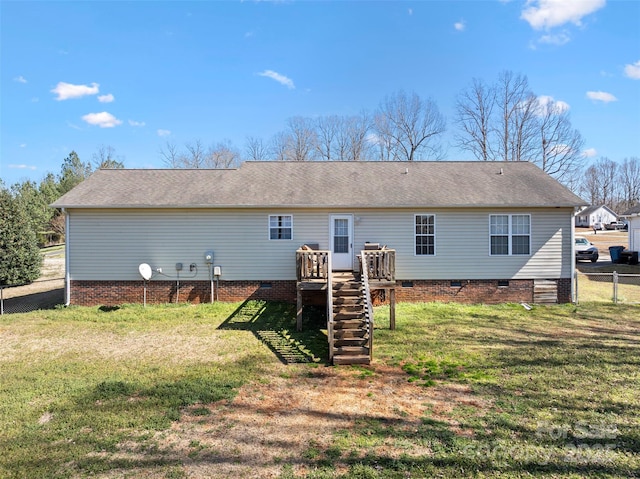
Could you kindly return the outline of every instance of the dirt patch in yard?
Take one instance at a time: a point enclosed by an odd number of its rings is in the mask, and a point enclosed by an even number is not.
[[[170,430],[157,434],[158,452],[162,458],[180,462],[185,476],[191,478],[278,478],[286,464],[296,476],[312,472],[317,460],[329,459],[336,472],[346,472],[349,464],[369,454],[387,458],[418,457],[432,454],[429,447],[406,439],[418,431],[425,416],[442,424],[455,434],[471,436],[472,432],[464,429],[456,422],[450,419],[452,410],[461,406],[476,408],[479,415],[486,406],[466,385],[449,384],[445,386],[427,388],[408,382],[408,376],[401,369],[381,365],[368,367],[325,367],[311,368],[284,366],[267,380],[243,386],[234,400],[190,407]],[[118,454],[134,458],[137,452],[123,444]],[[140,477],[156,477],[155,470],[136,470]],[[365,446],[360,442],[362,434],[369,439]],[[382,430],[393,430],[394,434],[376,434]],[[372,431],[370,436],[362,431],[368,429]]]

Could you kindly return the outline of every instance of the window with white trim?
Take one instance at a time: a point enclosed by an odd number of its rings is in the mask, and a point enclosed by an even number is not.
[[[527,214],[501,214],[499,215],[490,215],[489,219],[490,223],[490,255],[531,255],[531,217]]]
[[[435,215],[429,214],[416,214],[414,219],[415,225],[415,255],[435,255]]]
[[[290,240],[293,238],[292,215],[269,215],[269,240]]]

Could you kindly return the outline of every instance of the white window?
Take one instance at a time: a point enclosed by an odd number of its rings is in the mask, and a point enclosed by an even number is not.
[[[490,255],[530,255],[531,249],[531,220],[530,215],[490,215]]]
[[[293,229],[292,222],[292,215],[269,215],[269,240],[290,240],[293,238],[292,229]]]
[[[415,215],[415,255],[435,255],[435,215],[427,214],[421,214],[419,215]]]

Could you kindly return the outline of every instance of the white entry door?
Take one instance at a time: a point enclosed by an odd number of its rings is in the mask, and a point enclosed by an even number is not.
[[[332,263],[333,270],[353,270],[353,215],[331,215],[331,241]]]

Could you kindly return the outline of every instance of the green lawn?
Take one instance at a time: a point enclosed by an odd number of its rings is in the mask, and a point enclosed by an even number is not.
[[[376,308],[375,361],[371,368],[339,368],[359,380],[382,383],[397,375],[420,399],[414,405],[422,414],[417,426],[400,409],[392,419],[363,415],[349,427],[334,429],[306,445],[300,458],[274,457],[271,464],[281,477],[352,478],[473,477],[639,477],[640,462],[640,305],[585,304],[535,308],[529,312],[519,305],[469,306],[450,304],[399,304],[396,331],[387,330],[388,308]],[[162,436],[177,426],[198,427],[198,420],[222,409],[211,404],[228,404],[243,388],[274,383],[293,386],[312,377],[317,386],[326,367],[326,339],[312,310],[305,317],[305,332],[295,333],[295,308],[289,305],[252,302],[241,304],[142,306],[126,305],[120,308],[73,308],[0,316],[0,478],[130,477],[201,477],[188,468],[206,446],[203,436],[190,440],[188,457],[162,453]],[[451,407],[435,410],[429,398],[437,396],[447,405],[447,391],[465,390],[465,401],[450,400]],[[222,455],[210,450],[206,458],[223,463]],[[137,453],[122,456],[123,445]]]

